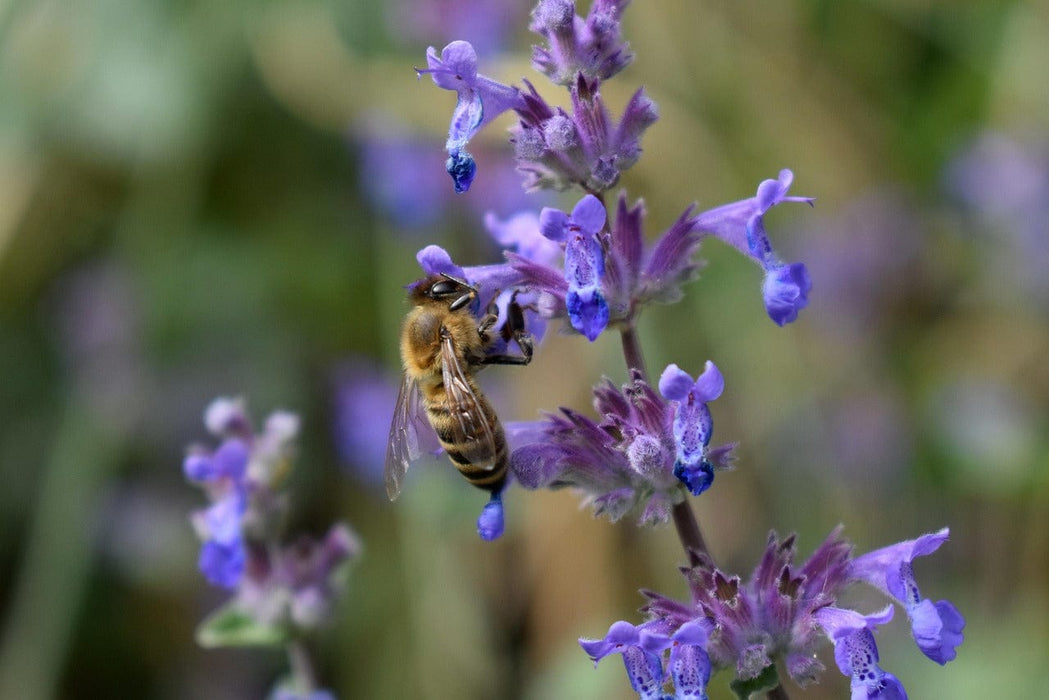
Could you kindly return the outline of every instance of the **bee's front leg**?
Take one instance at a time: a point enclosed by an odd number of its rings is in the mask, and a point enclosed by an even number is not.
[[[485,364],[509,364],[526,365],[531,362],[534,348],[534,340],[531,334],[525,331],[524,308],[516,300],[519,291],[515,290],[507,306],[507,318],[500,330],[501,337],[508,343],[512,340],[517,344],[523,355],[517,356],[504,354],[487,356],[484,361]],[[492,307],[489,307],[489,315],[485,317],[492,316]]]

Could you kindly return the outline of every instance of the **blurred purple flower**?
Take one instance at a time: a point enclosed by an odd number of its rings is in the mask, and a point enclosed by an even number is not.
[[[389,126],[396,119],[387,115],[376,115],[352,135],[360,145],[360,183],[367,197],[398,230],[416,230],[428,229],[441,220],[447,206],[447,192],[446,181],[440,174],[441,158],[423,138],[413,135],[407,130]]]
[[[244,572],[246,555],[242,532],[242,523],[247,506],[248,490],[246,479],[249,455],[247,446],[239,438],[228,438],[214,453],[193,452],[184,460],[183,470],[187,478],[205,487],[213,504],[207,509],[193,513],[192,522],[203,542],[198,565],[207,580],[215,585],[230,589],[236,587]]]
[[[333,421],[334,444],[343,466],[367,485],[382,490],[384,464],[387,447],[390,418],[393,414],[397,388],[396,378],[388,375],[374,363],[363,359],[353,359],[346,362],[334,372]]]
[[[990,264],[985,266],[985,275],[995,280],[994,289],[1001,289],[1000,279],[1006,278],[1019,282],[1025,295],[1035,297],[1041,309],[1049,295],[1049,277],[1045,273],[1049,266],[1049,142],[1044,135],[1029,137],[989,132],[979,137],[959,154],[947,167],[944,175],[947,190],[978,216],[980,226],[987,231],[997,245],[990,252]]]
[[[412,40],[412,44],[422,41],[449,41],[462,36],[470,37],[473,44],[481,53],[488,54],[501,50],[511,29],[519,25],[524,16],[524,9],[521,3],[510,0],[491,0],[481,3],[470,0],[396,0],[385,4],[388,20],[392,35],[397,39]]]

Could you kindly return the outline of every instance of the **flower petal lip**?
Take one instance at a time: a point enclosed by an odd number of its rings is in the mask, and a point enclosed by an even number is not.
[[[576,205],[573,209],[571,216],[572,223],[586,233],[599,233],[603,227],[607,216],[604,206],[598,198],[588,193]]]
[[[724,387],[724,379],[720,371],[714,363],[708,360],[705,364],[704,372],[698,377],[695,383],[694,388],[697,400],[707,402],[717,399],[723,393]]]
[[[660,393],[668,400],[683,400],[691,389],[694,383],[692,377],[687,373],[679,368],[677,364],[672,363],[666,367],[660,377],[659,386]]]

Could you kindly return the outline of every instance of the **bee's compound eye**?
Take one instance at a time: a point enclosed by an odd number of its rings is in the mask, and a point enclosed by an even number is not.
[[[451,280],[443,279],[436,282],[430,287],[430,295],[434,297],[446,296],[455,292],[459,286],[458,283]]]

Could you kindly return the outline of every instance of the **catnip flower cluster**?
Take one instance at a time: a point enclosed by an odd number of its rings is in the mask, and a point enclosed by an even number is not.
[[[822,643],[833,644],[837,669],[850,680],[853,698],[906,698],[901,681],[880,666],[874,632],[893,618],[894,606],[866,613],[845,606],[841,595],[854,587],[870,586],[904,608],[919,651],[941,665],[953,660],[963,639],[964,619],[952,602],[924,599],[916,582],[912,563],[947,542],[947,528],[858,556],[838,527],[805,562],[797,564],[795,536],[770,535],[762,558],[747,579],[718,567],[706,547],[690,505],[690,497],[716,498],[715,473],[733,466],[734,444],[712,445],[714,422],[710,405],[727,387],[715,362],[669,364],[654,383],[648,377],[635,322],[649,304],[677,302],[703,263],[697,256],[705,239],[719,239],[754,261],[763,270],[762,296],[767,316],[780,327],[792,323],[806,307],[813,285],[804,262],[784,262],[773,248],[764,220],[770,209],[784,203],[814,204],[811,197],[788,195],[794,176],[789,168],[759,183],[753,196],[700,212],[687,205],[671,226],[656,237],[644,235],[645,204],[620,191],[611,206],[606,196],[642,154],[642,136],[660,117],[654,101],[639,87],[616,117],[601,96],[602,83],[621,74],[635,56],[622,38],[620,21],[628,1],[594,0],[584,18],[570,0],[540,0],[532,13],[531,30],[541,38],[532,53],[532,67],[568,94],[570,109],[551,106],[532,82],[506,86],[482,74],[474,46],[463,40],[427,50],[427,68],[416,71],[457,96],[445,148],[454,191],[465,194],[479,173],[467,147],[472,137],[502,113],[513,112],[518,120],[509,128],[514,158],[526,189],[578,190],[573,207],[518,213],[504,221],[490,214],[484,221],[489,234],[504,248],[504,260],[485,265],[459,266],[445,249],[430,244],[416,256],[425,273],[453,275],[478,289],[477,314],[493,301],[505,315],[509,298],[523,305],[527,326],[539,340],[549,323],[562,320],[566,329],[593,342],[605,332],[619,333],[630,379],[623,385],[594,376],[593,416],[566,406],[536,422],[508,423],[512,479],[525,489],[572,488],[598,514],[615,521],[634,513],[642,526],[674,523],[689,562],[682,570],[691,597],[683,601],[648,590],[643,622],[615,621],[603,638],[579,640],[595,664],[608,655],[621,655],[632,687],[642,699],[664,699],[671,684],[674,698],[704,698],[711,673],[729,669],[740,697],[760,692],[787,698],[782,679],[789,676],[799,687],[815,682],[824,670],[815,653]]]
[[[304,535],[289,543],[283,543],[283,520],[289,505],[288,494],[280,490],[292,467],[293,444],[300,423],[296,415],[279,410],[268,417],[261,432],[255,432],[242,400],[220,398],[211,403],[205,413],[205,427],[222,442],[215,448],[191,446],[182,466],[185,477],[203,489],[212,504],[193,513],[190,519],[202,543],[198,566],[209,583],[233,592],[233,599],[205,620],[198,631],[198,641],[205,646],[276,646],[299,647],[303,636],[329,622],[345,584],[345,566],[360,554],[361,546],[356,534],[344,523],[335,524],[319,539]],[[292,668],[292,678],[276,686],[273,697],[321,700],[334,697],[328,691],[317,689],[310,669]],[[294,655],[303,659],[304,650]]]

